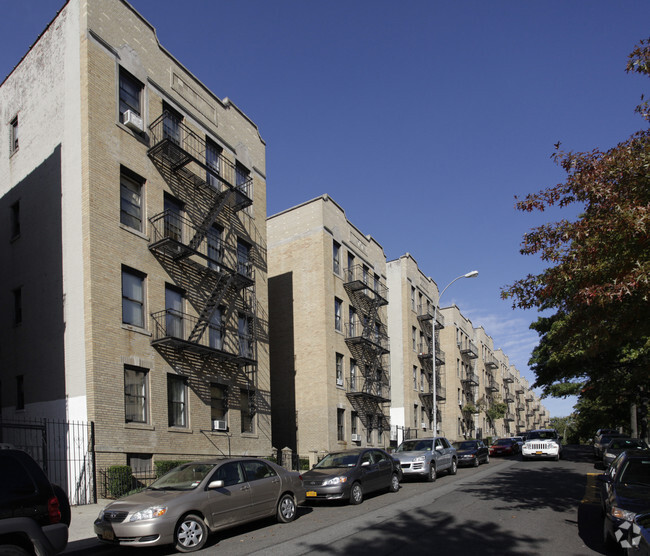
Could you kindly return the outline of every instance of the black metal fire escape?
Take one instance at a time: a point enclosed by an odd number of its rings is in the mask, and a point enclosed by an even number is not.
[[[421,365],[427,376],[428,384],[424,391],[420,391],[419,396],[422,404],[431,420],[433,409],[433,340],[432,332],[436,331],[435,336],[436,398],[437,404],[446,402],[446,387],[443,381],[445,375],[442,368],[445,364],[445,355],[440,346],[440,331],[444,326],[444,316],[435,310],[435,326],[434,322],[434,310],[430,305],[426,306],[420,305],[417,317],[422,328],[424,341],[418,345],[418,355]],[[438,408],[436,421],[440,426],[442,422],[442,412]]]
[[[254,265],[252,259],[219,233],[229,233],[237,213],[252,204],[251,193],[252,179],[237,172],[237,167],[220,153],[208,163],[206,157],[207,141],[166,111],[150,125],[151,145],[148,155],[173,191],[180,191],[187,200],[187,211],[166,210],[150,218],[151,234],[149,249],[162,261],[175,271],[181,286],[190,285],[194,297],[192,301],[196,314],[191,315],[168,307],[152,314],[153,326],[152,344],[226,360],[248,371],[247,381],[257,364],[256,341],[256,307]],[[216,224],[223,225],[221,232],[217,232]]]
[[[356,313],[354,319],[346,325],[345,341],[359,368],[359,376],[351,376],[347,381],[347,397],[367,429],[377,428],[382,431],[390,430],[389,416],[387,414],[387,405],[390,401],[390,379],[386,356],[389,354],[389,341],[385,322],[380,313],[380,308],[388,304],[386,286],[365,266],[358,265],[347,269],[344,287],[349,297],[350,303]]]

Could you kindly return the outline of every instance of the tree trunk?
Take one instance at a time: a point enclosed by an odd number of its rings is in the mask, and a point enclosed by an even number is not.
[[[630,420],[631,438],[639,438],[638,434],[637,421],[637,403],[632,403],[630,407]]]

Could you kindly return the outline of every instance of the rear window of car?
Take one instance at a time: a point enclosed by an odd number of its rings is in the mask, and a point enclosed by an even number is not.
[[[30,475],[26,473],[23,467],[17,460],[12,457],[4,457],[0,459],[0,499],[10,499],[19,496],[23,496],[30,495],[36,492],[37,488]]]

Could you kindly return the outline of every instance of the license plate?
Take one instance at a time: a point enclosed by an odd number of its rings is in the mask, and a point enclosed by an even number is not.
[[[536,455],[541,455],[544,453],[541,451],[536,451]]]
[[[306,494],[307,497],[316,497],[317,495],[318,494],[314,491],[307,491]]]
[[[113,531],[111,530],[104,530],[102,533],[102,539],[109,541],[113,541],[115,540],[115,536]]]

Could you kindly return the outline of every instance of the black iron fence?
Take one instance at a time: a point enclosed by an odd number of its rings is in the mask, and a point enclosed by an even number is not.
[[[4,446],[23,450],[30,454],[44,470],[51,482],[57,484],[67,492],[71,504],[76,505],[95,503],[97,498],[95,484],[94,429],[94,423],[62,421],[47,419],[0,419],[0,441]]]

